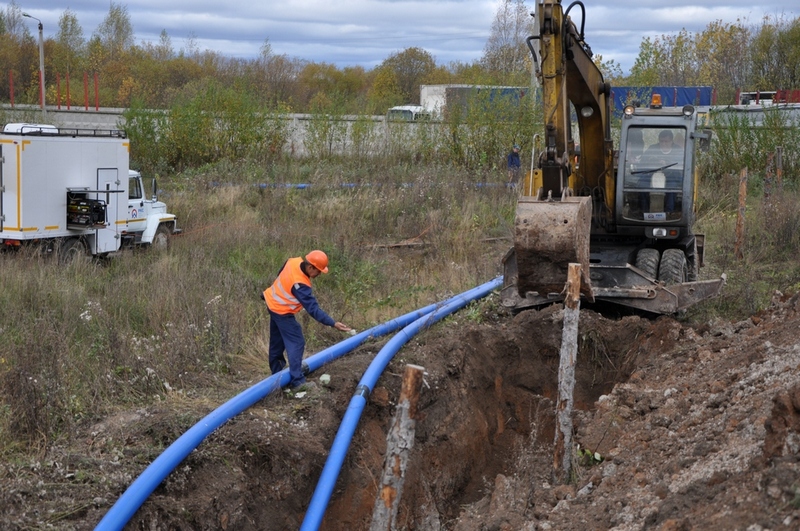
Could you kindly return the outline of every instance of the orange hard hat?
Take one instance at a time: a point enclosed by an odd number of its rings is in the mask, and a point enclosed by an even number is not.
[[[305,260],[318,269],[323,273],[328,273],[328,257],[323,251],[319,250],[314,250],[306,255]]]

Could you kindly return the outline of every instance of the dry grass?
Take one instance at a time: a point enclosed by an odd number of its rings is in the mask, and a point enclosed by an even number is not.
[[[517,195],[503,186],[505,175],[476,173],[444,167],[382,166],[292,161],[269,166],[225,163],[162,179],[163,198],[177,215],[184,230],[167,252],[128,251],[107,261],[81,263],[65,268],[32,252],[0,254],[0,425],[0,453],[38,452],[59,439],[71,436],[77,423],[94,420],[107,412],[176,398],[205,396],[210,391],[267,377],[267,316],[258,294],[271,282],[285,259],[319,247],[331,257],[331,273],[315,280],[315,292],[322,307],[335,318],[361,330],[478,285],[501,273],[500,261],[509,246]],[[698,227],[707,233],[706,277],[727,273],[730,281],[722,297],[691,310],[686,318],[701,321],[714,317],[740,319],[767,305],[774,289],[795,290],[800,286],[797,192],[775,193],[768,206],[757,192],[750,199],[743,261],[733,259],[736,181],[721,177],[703,190]],[[341,334],[301,314],[310,354],[341,340]],[[310,183],[307,189],[289,188],[286,184]]]
[[[342,187],[350,168],[329,163],[311,168],[295,162],[281,168],[226,164],[162,180],[163,198],[178,216],[185,234],[174,238],[168,252],[128,251],[110,260],[77,264],[64,268],[31,252],[0,254],[0,328],[0,448],[7,452],[38,450],[74,432],[75,423],[96,418],[108,411],[201,394],[208,388],[267,377],[267,315],[258,294],[270,283],[285,259],[318,248],[324,249],[331,258],[331,273],[315,280],[315,292],[322,308],[335,317],[361,330],[491,279],[500,272],[500,260],[510,242],[486,242],[487,238],[509,236],[516,196],[501,185],[503,174],[495,175],[495,186],[477,187],[486,177],[445,169],[365,168],[354,174],[363,185]],[[342,339],[341,334],[301,314],[310,354]],[[302,190],[282,186],[286,182],[307,182],[313,186]],[[392,247],[403,241],[413,245]]]

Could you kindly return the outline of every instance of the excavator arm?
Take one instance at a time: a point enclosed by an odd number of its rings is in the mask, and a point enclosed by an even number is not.
[[[541,199],[562,197],[568,187],[578,195],[591,195],[587,190],[611,184],[603,193],[608,209],[613,208],[613,180],[610,176],[613,162],[613,148],[610,133],[610,86],[604,83],[602,74],[592,60],[592,52],[568,14],[574,5],[583,8],[582,2],[574,2],[565,14],[558,0],[544,0],[538,4],[535,17],[540,34],[527,39],[533,55],[541,61],[538,77],[542,87],[542,99],[544,123],[544,149],[537,165],[542,177],[527,190]],[[575,167],[576,147],[572,135],[570,102],[574,107],[579,131],[580,165]],[[538,43],[538,51],[534,49],[534,43]]]
[[[534,170],[526,179],[517,209],[513,255],[506,258],[507,283],[513,283],[522,298],[528,291],[543,295],[561,292],[565,283],[569,263],[581,263],[583,272],[582,293],[591,300],[592,294],[589,272],[589,249],[592,224],[605,225],[613,220],[614,190],[613,167],[613,147],[610,134],[609,86],[604,82],[602,74],[592,60],[592,52],[567,13],[575,6],[584,7],[580,1],[573,2],[565,14],[559,0],[543,0],[537,4],[535,17],[540,33],[527,39],[534,58],[542,62],[537,74],[541,83],[544,127],[544,147]],[[579,159],[572,133],[572,111],[574,107],[578,127],[580,152]]]

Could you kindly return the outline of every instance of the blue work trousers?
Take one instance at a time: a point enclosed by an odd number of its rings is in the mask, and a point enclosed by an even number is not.
[[[305,377],[302,372],[302,363],[305,345],[305,340],[303,335],[302,328],[295,318],[294,314],[279,314],[269,311],[270,319],[269,360],[270,369],[274,375],[284,369],[287,361],[284,357],[284,350],[288,357],[291,380],[288,387],[296,387],[306,382]]]

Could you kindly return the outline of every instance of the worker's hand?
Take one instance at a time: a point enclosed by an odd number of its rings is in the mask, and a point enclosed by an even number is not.
[[[334,327],[338,330],[345,332],[351,331],[351,327],[348,326],[343,323],[339,322],[334,323]]]

